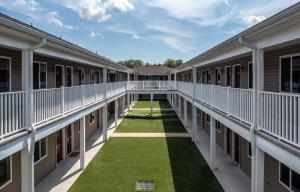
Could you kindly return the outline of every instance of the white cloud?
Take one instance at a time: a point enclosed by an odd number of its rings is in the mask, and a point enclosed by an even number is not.
[[[152,30],[164,33],[178,36],[187,38],[191,38],[195,36],[189,32],[187,31],[189,30],[178,29],[177,27],[163,24],[161,23],[157,23],[159,24],[146,24],[145,28],[149,30]]]
[[[90,33],[90,37],[93,38],[98,37],[98,36],[102,38],[104,38],[104,35],[103,34],[99,32],[95,32],[91,31]]]
[[[30,10],[31,11],[35,11],[42,10],[42,9],[39,3],[34,0],[16,0],[13,4],[14,6],[21,7],[24,9]]]
[[[193,50],[193,48],[191,46],[187,45],[183,42],[178,39],[179,38],[168,36],[170,37],[162,37],[161,39],[165,44],[174,49],[178,51],[186,53],[184,52],[187,52]]]
[[[112,11],[115,10],[121,12],[127,12],[133,10],[134,10],[134,5],[128,0],[108,0],[104,1],[100,0],[55,0],[55,2],[67,8],[72,10],[77,13],[82,19],[91,20],[95,20],[99,22],[103,22],[109,20],[112,16]]]
[[[74,29],[74,27],[70,25],[64,24],[59,18],[59,14],[56,12],[50,12],[47,17],[49,23],[56,25],[56,26],[70,30]]]
[[[249,25],[253,25],[266,19],[266,17],[264,16],[257,16],[253,15],[250,15],[242,17],[243,21],[245,21],[245,23]]]
[[[108,28],[110,31],[117,33],[125,34],[129,35],[134,39],[140,39],[140,37],[136,31],[128,29],[120,28],[112,26]]]

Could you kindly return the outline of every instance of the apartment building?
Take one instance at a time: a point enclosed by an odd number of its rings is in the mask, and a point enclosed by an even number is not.
[[[81,170],[85,167],[85,142],[95,131],[100,130],[105,142],[107,138],[107,128],[110,123],[115,124],[120,115],[141,95],[150,95],[151,100],[157,95],[167,95],[168,99],[188,131],[192,133],[192,139],[197,146],[201,140],[208,138],[210,142],[209,149],[210,154],[209,163],[212,170],[222,171],[221,166],[216,160],[219,147],[227,157],[227,161],[233,162],[251,181],[251,190],[256,192],[269,191],[300,191],[300,183],[300,85],[300,2],[293,6],[250,28],[214,47],[176,68],[165,73],[163,81],[147,78],[158,74],[136,72],[69,42],[4,15],[0,15],[0,164],[0,191],[34,191],[34,186],[53,170],[67,156],[80,155]]]

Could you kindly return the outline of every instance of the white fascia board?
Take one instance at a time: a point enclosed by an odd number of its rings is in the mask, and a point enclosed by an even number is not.
[[[284,149],[279,146],[260,136],[257,136],[256,138],[257,146],[265,152],[267,153],[290,168],[299,174],[300,174],[300,157]]]
[[[15,49],[20,49],[20,50],[29,48],[30,47],[33,45],[32,42],[29,41],[15,36],[13,36],[9,34],[0,32],[0,45],[5,47],[9,47]],[[1,28],[0,26],[0,30],[1,32]]]
[[[7,157],[8,157],[17,152],[27,147],[28,143],[27,139],[28,139],[28,134],[21,136],[17,138],[12,141],[6,142],[8,143],[2,144],[0,146],[0,161]]]

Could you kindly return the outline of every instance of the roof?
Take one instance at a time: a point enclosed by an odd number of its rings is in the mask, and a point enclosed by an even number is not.
[[[68,48],[93,57],[101,61],[103,61],[115,67],[125,70],[129,70],[130,69],[125,66],[121,65],[115,62],[89,50],[79,46],[78,45],[71,42],[63,39],[47,32],[27,24],[19,20],[13,18],[9,16],[2,13],[0,13],[0,24],[19,31],[25,33],[35,36],[39,38],[44,38],[52,42]]]
[[[133,72],[138,74],[153,75],[166,75],[173,72],[174,70],[174,69],[164,66],[140,66],[142,67],[135,68],[133,71]]]
[[[232,37],[204,52],[184,63],[176,68],[176,70],[181,70],[187,68],[188,66],[192,66],[200,61],[206,57],[217,52],[217,51],[224,50],[225,47],[239,42],[239,38],[242,37],[244,38],[249,37],[249,38],[254,36],[254,38],[257,34],[269,29],[277,23],[279,23],[286,22],[287,18],[291,18],[290,17],[295,15],[299,15],[300,11],[300,2],[297,3],[280,12],[249,28]]]

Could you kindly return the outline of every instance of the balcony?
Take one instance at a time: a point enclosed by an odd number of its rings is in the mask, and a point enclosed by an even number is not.
[[[55,119],[83,109],[83,108],[101,101],[105,99],[105,92],[108,98],[129,91],[145,91],[157,90],[172,91],[176,90],[182,94],[221,112],[226,116],[230,116],[247,124],[252,126],[254,119],[253,114],[253,90],[249,89],[243,89],[203,84],[196,84],[195,91],[192,83],[185,82],[165,81],[130,81],[126,82],[107,83],[105,89],[105,84],[97,84],[51,89],[33,90],[33,123],[37,126]],[[258,129],[297,147],[300,147],[300,96],[295,94],[287,94],[261,91],[258,94],[259,109],[256,110],[259,115],[258,124]],[[16,92],[0,93],[0,139],[2,139],[25,129],[26,129],[26,95],[24,91]]]

